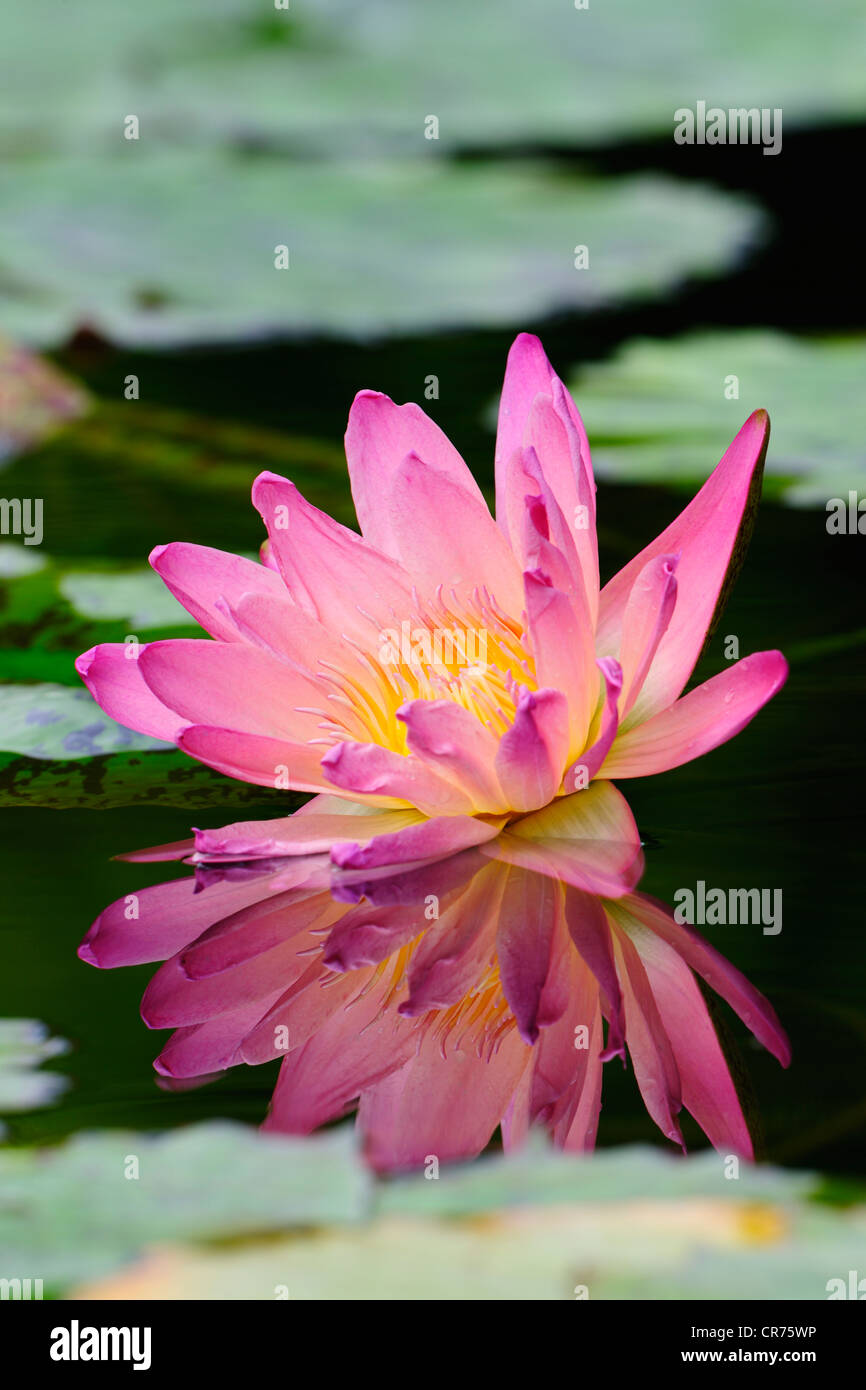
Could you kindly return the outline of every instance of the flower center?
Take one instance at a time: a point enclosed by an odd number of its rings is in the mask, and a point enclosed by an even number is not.
[[[414,700],[450,700],[470,711],[499,738],[512,724],[515,716],[515,684],[537,689],[534,661],[524,645],[524,627],[502,611],[488,590],[476,588],[469,599],[440,587],[433,600],[423,604],[416,598],[416,610],[407,616],[393,615],[392,625],[384,629],[370,616],[371,641],[365,646],[346,638],[358,658],[354,673],[320,660],[319,680],[330,687],[328,712],[321,711],[323,737],[314,742],[330,745],[347,739],[370,742],[404,754],[408,752],[405,726],[396,716],[401,705]]]

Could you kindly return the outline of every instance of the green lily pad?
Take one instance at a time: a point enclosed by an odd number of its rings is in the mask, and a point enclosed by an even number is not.
[[[155,1136],[119,1130],[80,1135],[54,1150],[3,1149],[0,1153],[0,1243],[6,1270],[38,1268],[46,1284],[61,1285],[113,1269],[151,1242],[170,1239],[212,1241],[327,1222],[343,1223],[358,1220],[367,1208],[370,1177],[356,1155],[353,1133],[345,1128],[307,1139],[262,1135],[237,1123],[211,1122]]]
[[[148,804],[189,808],[273,804],[273,814],[291,812],[307,798],[296,794],[274,793],[227,777],[196,762],[170,744],[127,729],[105,715],[83,686],[72,687],[49,682],[0,685],[0,805],[103,809],[125,805]]]
[[[814,1177],[743,1165],[735,1179],[719,1154],[676,1160],[641,1146],[584,1157],[556,1154],[538,1140],[524,1152],[442,1170],[438,1178],[374,1179],[363,1166],[351,1125],[309,1139],[283,1138],[216,1121],[155,1137],[124,1131],[81,1135],[55,1149],[0,1151],[0,1239],[9,1268],[40,1269],[48,1294],[93,1298],[342,1299],[363,1295],[371,1299],[610,1298],[695,1296],[754,1297],[825,1297],[828,1274],[848,1271],[866,1219],[863,1208],[842,1211],[814,1203]]]
[[[0,1019],[0,1113],[37,1109],[50,1104],[69,1086],[67,1078],[56,1073],[37,1070],[43,1062],[68,1051],[68,1044],[62,1039],[52,1037],[44,1024],[32,1019]],[[5,1131],[0,1123],[0,1138]]]
[[[255,807],[262,816],[292,813],[308,798],[288,792],[269,793],[266,789],[232,779],[197,762],[176,748],[163,752],[122,752],[92,757],[45,759],[0,752],[0,806],[27,806],[61,809],[107,810],[122,806],[147,805],[188,809]]]
[[[318,332],[362,337],[387,332],[505,325],[560,310],[590,310],[630,300],[663,296],[690,277],[714,273],[736,262],[763,232],[762,214],[744,198],[653,174],[614,179],[556,172],[536,163],[450,164],[444,161],[336,164],[261,156],[231,157],[208,150],[153,151],[146,147],[123,155],[12,162],[0,186],[0,317],[17,337],[33,344],[58,343],[83,321],[113,341],[164,346],[265,334]],[[575,269],[575,246],[589,248],[589,268]],[[289,268],[275,269],[275,248],[288,247]]]
[[[87,758],[115,751],[163,750],[170,746],[164,742],[125,728],[104,714],[87,690],[46,683],[0,686],[0,741],[5,752],[24,754],[40,760]]]
[[[866,375],[866,338],[800,339],[765,330],[695,334],[669,340],[638,340],[626,344],[611,362],[583,366],[568,381],[581,410],[592,442],[594,467],[600,477],[629,482],[665,482],[691,488],[705,478],[747,416],[756,408],[768,408],[773,426],[765,471],[765,491],[795,505],[824,505],[830,497],[843,497],[864,478],[866,415],[862,385]]]
[[[119,574],[75,571],[62,576],[59,582],[59,592],[81,616],[103,620],[123,619],[130,633],[161,627],[198,626],[153,570],[142,570]]]
[[[7,61],[0,107],[0,143],[12,152],[113,147],[124,144],[124,118],[132,112],[140,119],[140,141],[200,144],[217,140],[334,154],[392,148],[428,151],[532,142],[577,145],[672,132],[674,110],[705,96],[709,105],[782,107],[785,125],[855,118],[864,111],[861,56],[866,42],[866,17],[858,0],[834,0],[831,21],[816,29],[814,9],[780,0],[729,0],[723,7],[702,3],[684,15],[680,0],[657,0],[650,15],[640,0],[578,7],[563,0],[537,0],[529,23],[524,8],[487,0],[394,4],[392,0],[330,0],[268,13],[241,0],[150,1],[147,6],[118,6],[109,0],[80,0],[73,9],[58,8],[47,28],[37,6],[19,6],[3,37]],[[438,140],[424,139],[427,115],[439,116]]]
[[[660,1151],[632,1145],[585,1156],[567,1155],[549,1146],[540,1135],[533,1135],[524,1149],[508,1157],[484,1157],[471,1164],[443,1168],[435,1182],[420,1175],[401,1177],[377,1189],[377,1209],[382,1215],[458,1217],[493,1209],[530,1204],[729,1197],[740,1201],[791,1200],[815,1193],[817,1179],[812,1175],[742,1163],[737,1181],[725,1179],[725,1158],[710,1150],[691,1156],[686,1163]]]

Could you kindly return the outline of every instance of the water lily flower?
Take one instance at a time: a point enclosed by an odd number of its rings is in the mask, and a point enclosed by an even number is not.
[[[165,960],[145,992],[141,1013],[150,1027],[175,1030],[154,1064],[168,1086],[184,1086],[235,1066],[283,1059],[266,1129],[304,1134],[354,1108],[369,1162],[380,1171],[422,1167],[431,1154],[443,1161],[470,1158],[481,1152],[499,1126],[507,1150],[519,1146],[532,1125],[544,1126],[558,1147],[581,1152],[595,1145],[605,1061],[628,1054],[647,1110],[666,1137],[682,1146],[679,1112],[685,1107],[719,1150],[752,1157],[751,1136],[694,971],[722,995],[765,1046],[787,1066],[788,1044],[770,1005],[708,942],[637,888],[643,858],[631,812],[613,784],[599,781],[514,821],[483,845],[419,863],[336,868],[320,823],[334,812],[327,797],[291,817],[198,831],[193,840],[125,856],[136,861],[186,859],[197,873],[125,896],[102,912],[79,950],[85,961],[104,967]]]
[[[765,411],[750,416],[697,496],[671,525],[600,590],[596,534],[596,501],[588,441],[578,412],[535,337],[520,334],[510,352],[501,399],[496,449],[496,520],[492,518],[474,477],[444,434],[415,404],[397,405],[384,395],[363,390],[352,405],[345,445],[360,535],[310,505],[290,481],[267,472],[256,478],[252,497],[269,531],[261,563],[183,542],[156,547],[151,565],[211,638],[97,646],[78,659],[77,669],[103,710],[127,726],[170,741],[213,768],[248,782],[328,796],[316,813],[318,840],[343,867],[391,863],[444,854],[492,841],[505,825],[600,780],[631,778],[666,771],[710,751],[740,731],[785,681],[787,665],[778,650],[752,654],[683,695],[736,561],[755,499],[770,426]]]

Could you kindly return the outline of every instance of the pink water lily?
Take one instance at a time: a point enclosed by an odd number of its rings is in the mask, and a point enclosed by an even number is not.
[[[725,586],[760,474],[770,425],[761,410],[749,418],[700,492],[673,523],[600,590],[593,478],[586,432],[574,405],[535,337],[520,335],[509,356],[498,418],[495,522],[470,471],[443,433],[419,408],[364,390],[353,403],[345,439],[360,536],[307,503],[290,481],[267,472],[257,477],[252,495],[269,531],[261,563],[185,542],[159,546],[150,561],[169,588],[213,639],[157,641],[135,649],[120,644],[96,646],[77,660],[78,671],[103,709],[125,725],[170,741],[213,768],[250,783],[328,795],[304,831],[341,866],[373,866],[446,854],[494,839],[503,826],[591,783],[660,773],[706,753],[739,732],[784,682],[788,667],[778,650],[752,654],[683,696]]]
[[[174,1029],[155,1064],[167,1086],[186,1085],[238,1065],[283,1060],[266,1128],[304,1134],[358,1106],[357,1122],[370,1163],[382,1170],[421,1167],[431,1154],[445,1161],[478,1155],[499,1126],[507,1150],[520,1145],[532,1125],[544,1126],[558,1147],[579,1152],[593,1147],[598,1129],[604,1064],[628,1056],[649,1114],[667,1138],[682,1145],[679,1113],[685,1108],[720,1150],[752,1156],[748,1127],[694,971],[714,987],[785,1066],[788,1044],[770,1005],[711,945],[636,888],[643,865],[630,808],[611,782],[600,782],[518,819],[482,846],[421,863],[347,870],[334,867],[315,802],[293,817],[196,832],[194,840],[126,856],[137,861],[186,858],[197,874],[126,895],[99,915],[79,951],[85,960],[102,968],[164,960],[145,992],[141,1013],[150,1027]],[[376,812],[364,841],[372,843]]]

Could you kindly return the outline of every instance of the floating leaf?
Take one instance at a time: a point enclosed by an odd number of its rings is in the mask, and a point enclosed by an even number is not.
[[[242,0],[151,1],[145,6],[118,6],[110,0],[79,0],[74,8],[58,8],[47,28],[38,6],[19,6],[4,33],[5,72],[0,102],[0,143],[10,151],[112,148],[122,144],[126,112],[139,116],[141,140],[200,145],[217,140],[340,155],[396,147],[435,156],[440,150],[533,143],[578,146],[621,138],[672,133],[674,111],[704,96],[709,105],[782,107],[785,125],[854,119],[864,111],[861,56],[866,42],[866,20],[860,0],[833,0],[832,19],[816,31],[814,7],[785,0],[730,0],[722,7],[704,3],[684,13],[680,0],[657,0],[649,17],[641,0],[577,7],[562,0],[535,0],[530,24],[524,8],[494,0],[444,0],[395,6],[392,0],[328,0],[267,15]],[[437,139],[424,139],[429,112],[438,115]],[[140,147],[129,141],[129,156],[136,158]]]
[[[63,576],[59,583],[59,591],[81,616],[102,620],[123,619],[132,634],[157,627],[198,626],[153,570],[142,570],[123,573],[110,573],[74,571]]]
[[[268,790],[233,779],[196,762],[177,748],[164,752],[124,752],[94,757],[43,759],[0,752],[0,806],[36,806],[54,809],[106,810],[121,806],[148,805],[189,809],[256,807],[262,816],[292,813],[308,798],[288,792],[271,793],[272,801],[268,809]]]
[[[568,382],[582,411],[593,447],[593,462],[599,476],[620,481],[668,482],[691,488],[706,477],[747,415],[757,407],[770,410],[772,429],[765,474],[765,488],[795,505],[823,505],[829,497],[844,497],[864,477],[866,416],[862,384],[866,375],[866,338],[812,340],[795,338],[769,331],[694,333],[673,340],[638,340],[627,344],[612,361],[579,368]]]
[[[651,174],[611,180],[557,171],[525,162],[451,165],[443,161],[339,164],[293,161],[273,156],[237,157],[180,150],[9,164],[0,187],[3,277],[0,281],[0,317],[18,337],[34,343],[57,343],[83,321],[115,342],[166,345],[275,333],[332,333],[356,336],[473,324],[504,325],[563,309],[586,310],[637,298],[661,297],[691,277],[715,272],[737,260],[761,233],[762,217],[745,198]],[[575,244],[590,247],[589,269],[575,269]],[[289,269],[275,269],[275,249],[288,246]]]
[[[43,1062],[66,1052],[69,1046],[63,1039],[53,1038],[44,1024],[32,1019],[0,1019],[0,1113],[35,1109],[50,1104],[69,1086],[67,1078],[56,1073],[36,1070]],[[4,1131],[0,1124],[0,1138]]]
[[[9,1149],[0,1150],[0,1240],[6,1270],[38,1268],[47,1284],[98,1275],[119,1265],[151,1242],[170,1239],[211,1241],[328,1222],[350,1222],[361,1218],[368,1203],[369,1175],[356,1156],[352,1131],[345,1128],[308,1139],[263,1135],[236,1123],[210,1122],[155,1137],[121,1130],[79,1135],[58,1148],[39,1152]]]
[[[722,1190],[732,1192],[724,1176],[724,1162],[715,1151],[705,1151],[684,1162],[661,1151],[634,1145],[578,1157],[555,1150],[536,1135],[524,1149],[504,1159],[500,1156],[482,1158],[474,1164],[442,1168],[437,1182],[418,1177],[400,1177],[378,1189],[378,1210],[385,1215],[417,1215],[454,1217],[505,1206],[576,1201],[599,1202],[611,1200],[670,1200],[676,1198],[716,1198]],[[737,1199],[745,1201],[803,1197],[816,1189],[814,1176],[743,1164],[736,1188]]]
[[[85,758],[116,751],[164,750],[169,746],[163,741],[126,729],[104,714],[85,688],[76,689],[48,683],[0,686],[0,741],[3,751],[24,754],[40,760]]]
[[[745,1297],[825,1297],[827,1277],[850,1268],[866,1212],[820,1208],[807,1201],[813,1178],[742,1164],[737,1181],[727,1181],[719,1154],[677,1160],[640,1147],[576,1158],[533,1143],[525,1155],[500,1156],[442,1171],[438,1180],[359,1181],[360,1155],[353,1155],[347,1128],[313,1140],[291,1140],[282,1165],[281,1204],[267,1226],[261,1224],[275,1193],[252,1134],[226,1151],[216,1126],[197,1127],[154,1143],[133,1135],[83,1136],[37,1164],[26,1155],[2,1175],[18,1207],[11,1221],[0,1214],[0,1234],[28,1269],[37,1265],[56,1288],[84,1298],[315,1299],[436,1300],[557,1299],[624,1297]],[[318,1202],[309,1200],[310,1175],[317,1173],[318,1145],[333,1144],[329,1181],[339,1169],[343,1208],[328,1193]],[[86,1176],[99,1192],[70,1217],[65,1204]],[[119,1174],[126,1155],[140,1155],[140,1180],[125,1185]],[[28,1220],[37,1232],[34,1249],[22,1250],[20,1234]],[[412,1187],[428,1195],[413,1207],[404,1200]],[[229,1248],[213,1248],[213,1236],[236,1235]],[[257,1198],[243,1190],[256,1176],[264,1191]],[[197,1189],[190,1186],[191,1165],[200,1176]],[[232,1171],[219,1170],[228,1155]],[[439,1197],[447,1183],[452,1199]]]

